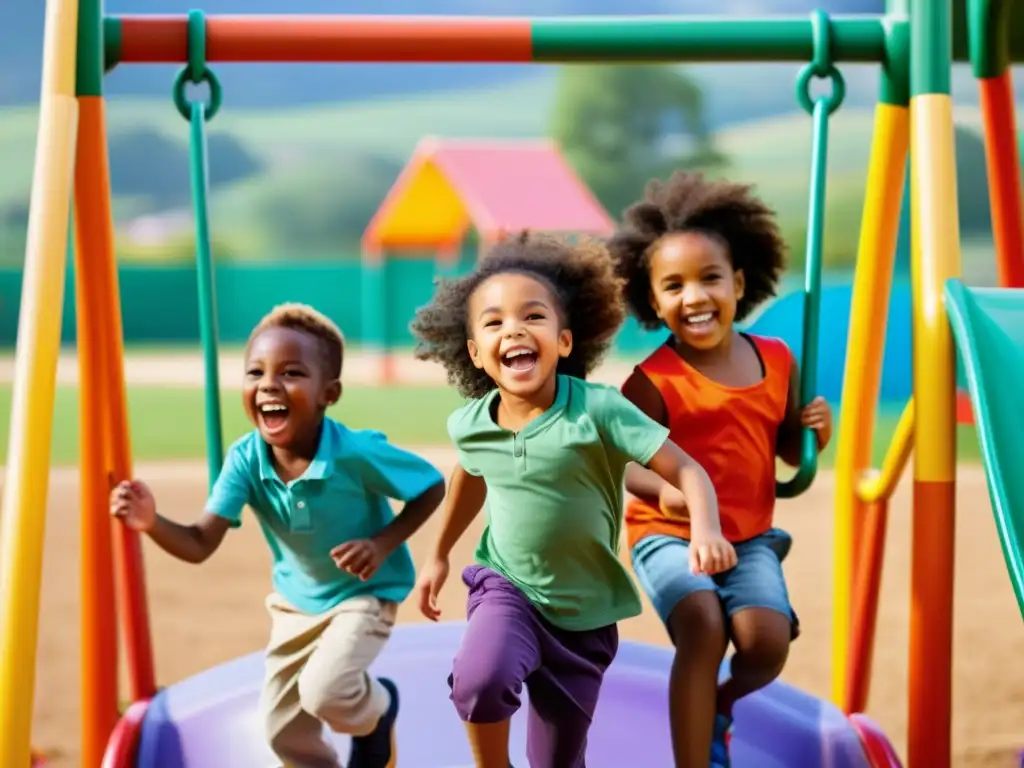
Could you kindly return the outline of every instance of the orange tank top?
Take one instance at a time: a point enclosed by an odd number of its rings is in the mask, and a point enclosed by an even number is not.
[[[772,528],[775,497],[776,443],[778,430],[785,417],[793,358],[791,351],[781,340],[744,334],[754,345],[762,361],[765,373],[762,381],[746,387],[728,387],[708,379],[685,361],[667,344],[660,347],[636,368],[656,386],[665,404],[671,439],[705,468],[717,492],[723,536],[731,542],[745,541]],[[689,520],[663,514],[656,500],[631,498],[625,510],[629,548],[647,536],[662,534],[688,539],[690,535]]]

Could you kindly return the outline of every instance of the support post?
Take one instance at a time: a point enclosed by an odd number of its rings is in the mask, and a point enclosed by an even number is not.
[[[106,355],[103,317],[107,311],[102,272],[94,268],[113,244],[101,68],[101,12],[99,0],[80,0],[78,27],[78,62],[76,88],[79,108],[78,141],[74,181],[75,219],[75,271],[80,442],[79,470],[81,487],[80,588],[80,712],[81,758],[83,765],[99,765],[118,717],[118,645],[116,599],[111,521],[108,511],[111,467],[107,438]]]
[[[34,699],[42,573],[57,368],[60,348],[78,108],[75,97],[75,70],[78,0],[48,0],[45,9],[42,83],[13,380],[10,427],[0,529],[0,766],[27,766],[31,760],[30,736]]]
[[[1024,288],[1024,204],[1021,187],[1020,155],[1018,146],[1014,94],[1008,42],[1011,4],[1008,0],[967,0],[968,41],[973,74],[978,79],[980,103],[982,115],[993,234],[1000,287]]]
[[[874,126],[852,295],[843,388],[843,403],[839,414],[836,461],[833,622],[832,627],[832,699],[840,707],[848,698],[847,662],[851,627],[852,596],[866,508],[855,492],[861,474],[870,467],[877,403],[880,388],[888,317],[905,181],[910,130],[908,65],[910,52],[906,25],[890,26],[888,65],[882,68],[879,98],[875,111]],[[890,0],[887,11],[895,17],[906,17],[906,0]]]
[[[960,262],[954,134],[950,93],[952,33],[952,0],[911,0],[911,185],[912,197],[913,377],[916,414],[911,575],[908,718],[908,768],[949,768],[951,759],[951,691],[956,452],[955,352],[943,295],[945,281],[960,275]]]
[[[125,378],[121,307],[115,251],[106,123],[106,104],[102,89],[103,65],[102,0],[82,0],[79,100],[83,114],[82,138],[85,157],[79,158],[76,188],[81,265],[88,265],[89,295],[84,310],[92,316],[87,320],[97,335],[95,354],[101,389],[105,469],[102,485],[108,493],[114,483],[133,478]],[[150,698],[156,691],[154,663],[141,544],[139,534],[116,522],[113,526],[115,581],[122,626],[130,700],[135,701]],[[109,515],[104,514],[107,525],[111,525]]]

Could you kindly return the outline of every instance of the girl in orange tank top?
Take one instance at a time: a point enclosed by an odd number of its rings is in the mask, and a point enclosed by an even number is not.
[[[728,767],[734,701],[767,685],[780,674],[799,625],[789,601],[781,564],[792,542],[787,533],[773,527],[776,456],[797,467],[802,426],[816,429],[820,451],[832,433],[830,406],[820,397],[801,410],[799,403],[799,373],[793,355],[783,341],[740,333],[733,325],[774,294],[785,259],[785,245],[772,212],[746,185],[707,180],[698,174],[675,173],[667,182],[651,181],[642,200],[626,211],[624,227],[610,241],[631,311],[647,329],[667,328],[672,336],[634,370],[621,391],[643,411],[670,429],[671,439],[703,465],[715,485],[720,507],[721,534],[735,546],[736,567],[710,577],[692,566],[702,557],[698,540],[711,533],[691,525],[680,491],[643,467],[631,465],[625,480],[632,496],[625,514],[634,571],[676,645],[676,658],[669,681],[670,719],[676,766],[702,766]],[[718,671],[730,639],[734,647],[729,677],[719,685]]]

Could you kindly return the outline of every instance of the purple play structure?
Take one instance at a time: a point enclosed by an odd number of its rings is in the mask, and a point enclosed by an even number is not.
[[[255,712],[262,673],[262,657],[257,652],[161,690],[148,705],[136,705],[123,717],[104,762],[104,768],[257,768],[274,764]],[[866,717],[851,721],[832,705],[780,682],[738,704],[732,751],[735,768],[893,768],[900,763],[882,734]],[[462,725],[448,700],[447,673],[465,627],[464,622],[399,626],[373,671],[398,682],[403,697],[397,737],[400,764],[408,768],[473,768]],[[620,768],[629,764],[657,768],[673,764],[667,718],[667,683],[672,656],[671,649],[624,642],[606,678],[590,739],[587,762],[589,768]],[[525,716],[513,719],[511,759],[525,768]],[[343,758],[348,753],[347,737],[335,737]]]

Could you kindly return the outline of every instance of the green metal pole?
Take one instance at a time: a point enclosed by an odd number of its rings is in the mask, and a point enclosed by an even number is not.
[[[702,61],[806,61],[812,58],[814,51],[811,19],[804,16],[748,18],[724,17],[677,17],[616,19],[608,18],[541,18],[532,20],[534,60],[544,62],[567,61],[649,60]],[[881,16],[842,17],[838,16],[830,20],[833,61],[873,62],[881,60],[884,54],[885,34]]]
[[[832,57],[829,17],[822,10],[816,10],[811,15],[815,38],[815,49],[810,61],[798,74],[796,86],[797,101],[812,118],[812,139],[807,231],[805,253],[805,286],[803,294],[803,331],[802,335],[800,405],[805,408],[817,394],[817,387],[822,259],[827,177],[829,118],[840,106],[845,96],[845,82]],[[801,432],[800,462],[796,475],[788,481],[776,483],[776,495],[781,498],[792,498],[805,491],[812,483],[817,471],[818,457],[818,437],[814,430],[805,427]],[[810,84],[814,78],[825,78],[831,83],[831,93],[811,99]]]
[[[949,95],[951,87],[952,37],[951,23],[952,17],[951,0],[909,0],[910,13],[911,95]]]
[[[210,488],[219,476],[223,461],[223,440],[220,399],[215,287],[215,271],[210,236],[208,203],[209,187],[205,104],[193,102],[190,123],[190,168],[195,226],[197,279],[200,333],[203,351],[205,382],[206,447]]]
[[[103,57],[105,48],[103,35],[104,31],[104,21],[102,7],[102,0],[79,0],[78,27],[78,46],[76,52],[76,95],[80,97],[85,96],[101,96],[103,92],[102,86],[103,76]]]
[[[973,73],[976,78],[990,78],[999,76],[1008,68],[1011,59],[1009,35],[1012,3],[1008,0],[966,0],[966,12],[968,48]]]
[[[102,19],[103,59],[103,69],[105,73],[114,69],[120,61],[122,41],[122,26],[120,18],[108,16]]]
[[[214,266],[209,225],[209,173],[206,123],[219,109],[222,102],[222,92],[218,78],[207,66],[206,16],[202,11],[193,10],[188,13],[187,64],[178,74],[172,90],[173,100],[177,109],[190,122],[190,172],[195,228],[195,239],[200,332],[203,354],[205,381],[206,446],[208,466],[208,484],[212,487],[220,473],[223,462],[223,441],[220,397]],[[200,100],[189,101],[184,94],[187,82],[198,84],[206,82],[210,89],[210,104],[205,106]]]
[[[910,91],[909,75],[910,61],[909,0],[886,0],[885,33],[885,57],[882,63],[879,102],[899,106],[909,105]]]

